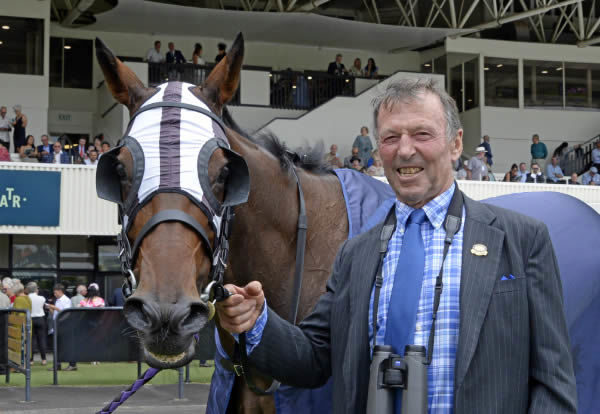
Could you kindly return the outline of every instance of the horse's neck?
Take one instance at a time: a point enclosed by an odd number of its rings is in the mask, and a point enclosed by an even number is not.
[[[231,239],[230,270],[229,276],[235,284],[243,286],[251,280],[261,281],[270,308],[284,317],[289,315],[292,302],[299,208],[297,185],[293,177],[281,169],[279,161],[262,149],[250,144],[236,148],[248,163],[251,179],[251,189],[248,203],[237,208]],[[308,224],[306,249],[300,307],[298,316],[300,321],[311,310],[319,296],[325,291],[325,283],[330,272],[335,255],[341,243],[347,238],[348,224],[345,204],[340,182],[334,174],[318,175],[298,170],[306,205]]]

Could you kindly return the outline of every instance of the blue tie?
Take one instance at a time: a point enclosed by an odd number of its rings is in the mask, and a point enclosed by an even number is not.
[[[425,264],[425,256],[423,240],[421,234],[421,224],[427,220],[425,213],[421,208],[412,212],[407,221],[399,258],[394,277],[393,287],[388,310],[385,339],[385,345],[392,345],[397,354],[403,355],[405,346],[412,343],[416,321],[417,310],[420,296]],[[400,414],[402,390],[396,390],[395,413]]]

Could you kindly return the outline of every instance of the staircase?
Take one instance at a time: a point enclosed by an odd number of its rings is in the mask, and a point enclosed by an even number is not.
[[[569,158],[562,163],[561,166],[565,175],[569,175],[575,171],[579,176],[590,169],[592,165],[592,150],[596,147],[596,143],[600,140],[600,135],[596,135],[596,136],[583,143],[579,148],[568,155]]]

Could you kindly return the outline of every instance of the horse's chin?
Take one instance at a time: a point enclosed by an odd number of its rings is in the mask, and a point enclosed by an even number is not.
[[[171,355],[154,353],[150,351],[144,346],[144,351],[145,361],[150,367],[160,369],[173,369],[183,367],[193,360],[195,353],[195,348],[194,341],[192,340],[187,350],[180,353]]]

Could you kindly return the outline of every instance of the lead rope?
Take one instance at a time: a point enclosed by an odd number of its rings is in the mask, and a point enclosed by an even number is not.
[[[130,386],[126,389],[120,393],[121,394],[108,404],[101,410],[96,413],[98,414],[111,414],[130,397],[145,384],[153,378],[161,370],[156,368],[149,368]]]

